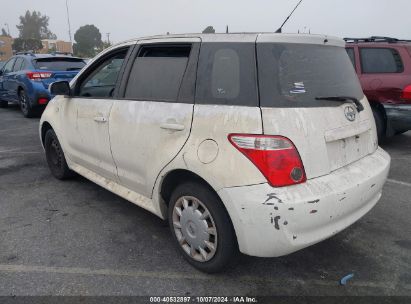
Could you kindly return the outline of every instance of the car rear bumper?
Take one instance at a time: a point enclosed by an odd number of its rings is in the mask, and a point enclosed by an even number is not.
[[[393,134],[387,134],[392,135],[398,132],[402,132],[406,131],[411,130],[411,104],[399,104],[387,105],[385,104],[384,106],[387,117],[388,127],[388,132]]]
[[[218,192],[224,202],[232,220],[236,233],[240,251],[249,255],[263,257],[274,257],[286,255],[326,239],[343,230],[358,220],[371,210],[381,197],[382,188],[387,178],[390,165],[390,156],[380,148],[375,153],[347,166],[337,170],[328,175],[310,180],[303,184],[282,188],[273,188],[267,184],[263,184],[236,188],[224,188]]]

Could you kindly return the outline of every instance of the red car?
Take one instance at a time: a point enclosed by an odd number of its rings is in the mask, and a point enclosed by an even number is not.
[[[353,63],[361,83],[363,90],[369,101],[372,107],[378,131],[378,135],[380,139],[411,130],[411,41],[385,37],[372,37],[368,38],[345,38],[347,52]]]

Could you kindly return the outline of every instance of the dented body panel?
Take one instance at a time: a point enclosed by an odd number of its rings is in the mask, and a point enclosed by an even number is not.
[[[246,187],[221,189],[218,193],[225,203],[235,228],[240,251],[249,255],[263,257],[274,257],[288,254],[319,242],[332,236],[346,228],[358,220],[371,210],[380,198],[382,189],[388,174],[390,163],[390,157],[384,150],[378,149],[375,153],[322,177],[309,180],[304,184],[281,188],[273,188],[266,184],[255,185]]]
[[[293,141],[299,152],[306,170],[307,178],[313,178],[325,175],[335,170],[375,152],[378,146],[375,123],[372,115],[372,111],[366,97],[361,101],[364,106],[365,110],[357,114],[355,121],[351,122],[347,120],[344,114],[344,110],[349,104],[343,103],[339,106],[333,107],[309,108],[262,108],[262,114],[264,125],[264,133],[272,135],[281,135],[286,137]]]

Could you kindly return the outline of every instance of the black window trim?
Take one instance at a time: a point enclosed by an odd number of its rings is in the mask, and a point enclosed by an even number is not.
[[[118,100],[120,84],[121,84],[124,74],[125,68],[127,65],[128,61],[136,46],[134,43],[130,45],[125,45],[117,48],[107,53],[102,56],[83,72],[71,87],[72,92],[69,98],[92,99],[103,99]],[[80,96],[78,95],[79,85],[84,80],[102,63],[109,58],[114,56],[118,53],[120,53],[124,51],[128,49],[127,53],[124,60],[117,79],[114,91],[112,97]]]
[[[359,53],[361,70],[361,74],[366,75],[386,74],[393,74],[395,75],[404,73],[405,69],[404,62],[399,51],[395,48],[391,47],[359,47]],[[362,50],[364,50],[365,49],[384,49],[392,51],[390,52],[394,51],[397,53],[401,61],[402,69],[400,72],[378,72],[372,73],[368,72],[364,72],[363,59]]]
[[[124,72],[120,86],[117,100],[132,101],[144,101],[162,103],[194,104],[195,98],[198,61],[201,41],[184,41],[178,42],[174,41],[166,42],[143,42],[140,44],[136,44],[136,47],[130,57]],[[179,89],[176,101],[164,100],[160,99],[150,100],[145,99],[125,97],[126,90],[134,63],[137,58],[144,47],[174,47],[181,46],[190,46],[191,48],[187,64]],[[193,92],[189,93],[182,90],[191,90]],[[184,93],[188,95],[184,97]]]
[[[353,65],[354,68],[357,72],[357,60],[356,55],[355,48],[350,46],[351,47],[346,47],[346,50],[352,50],[354,56],[353,57],[354,60]]]

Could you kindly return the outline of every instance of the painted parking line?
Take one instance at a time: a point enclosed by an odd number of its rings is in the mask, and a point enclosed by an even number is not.
[[[236,276],[235,278],[227,276],[216,276],[199,273],[182,273],[174,272],[152,271],[133,271],[113,269],[97,269],[74,267],[58,267],[40,266],[18,265],[0,265],[0,272],[9,273],[31,273],[60,274],[92,276],[124,277],[162,279],[194,280],[209,281],[215,283],[226,283],[228,280],[255,283],[268,283],[274,286],[277,285],[289,284],[291,286],[310,284],[332,287],[337,287],[340,282],[326,280],[312,279],[307,281],[295,278],[290,280],[252,276]],[[397,290],[397,286],[398,280],[393,280],[389,283],[385,282],[378,282],[360,281],[352,281],[351,285],[358,287],[362,287],[382,289],[388,289]],[[411,284],[403,283],[400,287],[411,291]]]
[[[38,129],[38,126],[34,125],[34,126],[21,127],[17,128],[3,129],[0,130],[0,133],[5,133],[13,131],[25,130],[30,129]]]
[[[400,185],[408,187],[411,187],[411,183],[404,182],[392,179],[387,179],[387,182]]]

